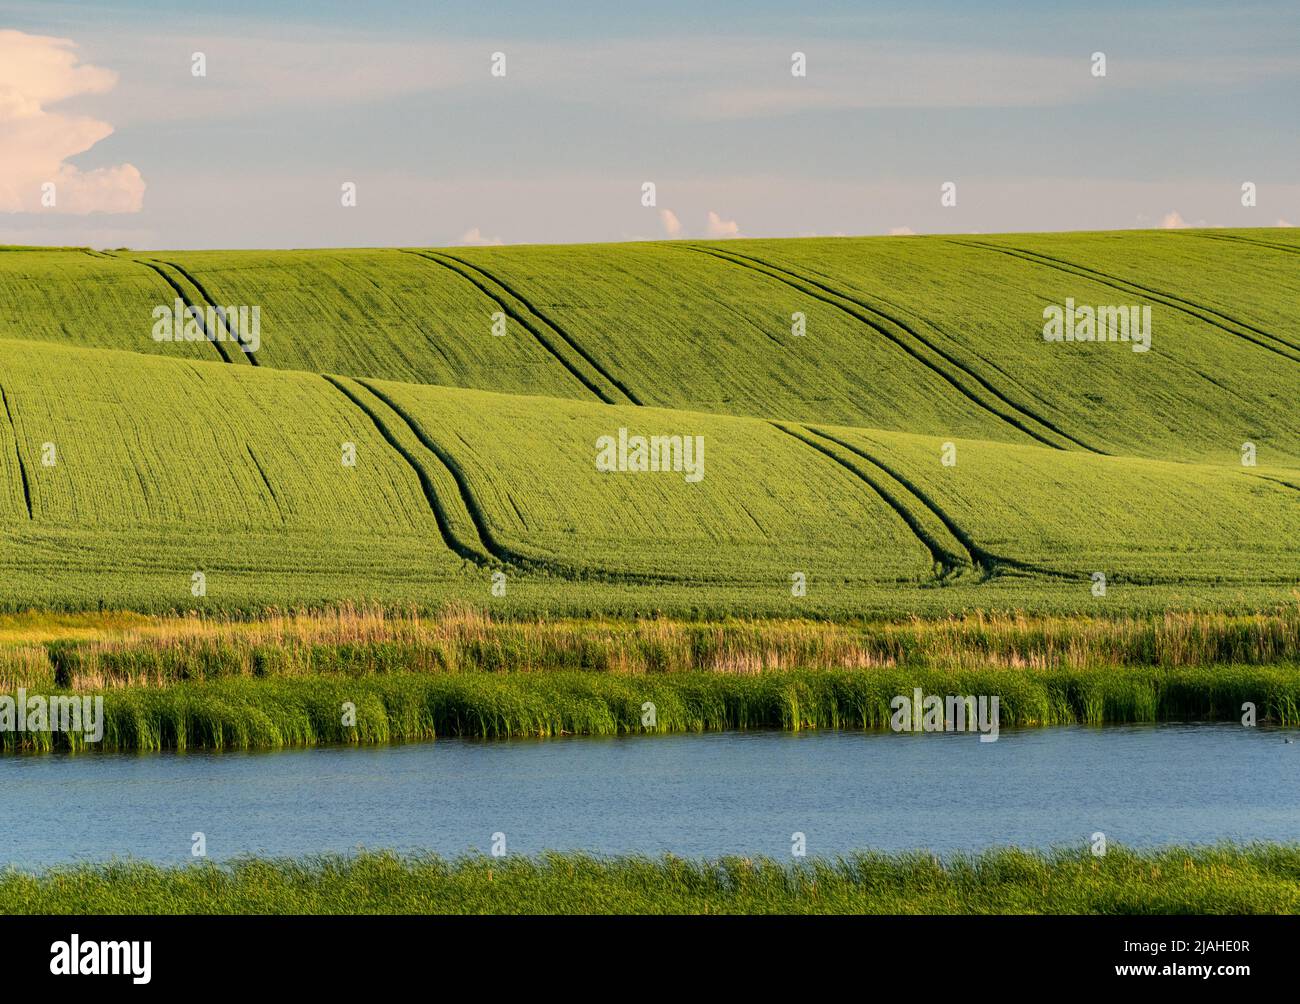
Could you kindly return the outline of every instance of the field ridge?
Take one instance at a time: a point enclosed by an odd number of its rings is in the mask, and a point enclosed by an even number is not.
[[[231,322],[222,305],[217,302],[191,272],[177,263],[160,259],[150,259],[172,268],[189,282],[207,306],[212,307],[230,338],[241,349],[248,363],[254,366],[260,365],[255,352],[246,351],[246,344],[242,336]]]
[[[340,377],[322,373],[322,379],[338,390],[370,419],[383,438],[408,465],[416,476],[447,548],[466,560],[481,566],[493,564],[491,550],[480,537],[478,549],[465,542],[455,528],[455,521],[437,490],[428,471],[408,447],[402,444],[394,431],[373,406],[369,404]],[[360,381],[352,380],[377,398],[401,419],[406,419],[388,400]],[[435,453],[435,459],[442,460]],[[419,443],[427,449],[427,444]]]
[[[577,345],[563,330],[539,313],[500,280],[481,269],[453,256],[427,250],[409,250],[409,254],[438,264],[464,279],[499,306],[511,318],[520,324],[585,387],[605,404],[620,403],[610,391],[600,386],[599,379],[603,379],[612,386],[621,389],[617,383]],[[548,328],[575,352],[587,366],[594,370],[599,380],[584,372],[581,367],[556,345],[553,339],[545,334],[541,327]],[[466,269],[479,274],[481,280],[468,273]],[[500,290],[494,291],[488,283],[494,284]],[[529,319],[529,312],[536,318],[537,322]]]
[[[935,516],[961,545],[970,557],[971,563],[977,565],[988,575],[995,574],[999,565],[1042,575],[1070,577],[1069,573],[1025,562],[997,554],[983,547],[922,489],[908,478],[862,448],[847,442],[821,429],[808,427],[811,432],[831,442],[873,465],[898,484],[928,511]]]
[[[837,455],[826,447],[783,423],[772,421],[773,426],[831,460],[854,475],[860,481],[865,484],[897,514],[913,534],[929,551],[936,564],[941,566],[943,576],[963,566],[972,566],[974,562],[968,552],[964,557],[960,550],[959,539],[952,540],[959,545],[956,549],[936,537],[932,530],[923,526],[918,516],[884,485],[853,463]]]
[[[1153,289],[1130,280],[1038,252],[1008,246],[975,241],[960,241],[950,239],[949,243],[998,251],[1034,263],[1089,279],[1111,287],[1121,292],[1144,294],[1203,321],[1212,327],[1245,340],[1294,362],[1300,362],[1300,356],[1295,356],[1284,350],[1300,351],[1300,346],[1207,306],[1189,301],[1170,293]],[[1278,344],[1261,341],[1254,335],[1258,335]]]
[[[759,259],[720,249],[690,245],[689,249],[710,255],[767,276],[836,307],[896,344],[911,356],[940,376],[969,400],[998,418],[1044,445],[1057,449],[1067,449],[1026,423],[1026,419],[1046,428],[1056,435],[1089,449],[1071,437],[1060,432],[1049,423],[1014,403],[980,376],[912,330],[886,314],[817,280]],[[958,378],[958,374],[973,379],[991,393],[997,401],[1021,415],[1011,414],[983,399]],[[896,326],[958,372],[953,372],[926,356],[905,338],[892,331],[887,325]],[[879,317],[879,322],[861,311],[866,311]]]
[[[211,343],[223,362],[233,365],[235,361],[227,352],[224,344],[215,334],[207,329],[205,312],[199,310],[194,301],[202,298],[193,296],[184,289],[179,281],[165,270],[165,263],[132,258],[125,259],[134,262],[152,271],[162,278],[176,295],[183,301],[188,315],[196,321],[206,340]]]

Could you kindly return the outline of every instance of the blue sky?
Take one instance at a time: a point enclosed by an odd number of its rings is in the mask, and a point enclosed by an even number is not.
[[[1236,7],[1127,3],[1058,4],[1027,11],[977,3],[715,3],[593,4],[176,2],[20,3],[0,12],[9,43],[50,56],[49,80],[0,71],[0,241],[146,247],[274,247],[597,241],[738,233],[743,236],[1084,229],[1179,225],[1271,226],[1300,220],[1300,145],[1293,102],[1300,91],[1300,6],[1280,3]],[[39,205],[40,179],[58,174],[60,205]],[[1242,207],[1239,195],[1246,180],[1258,185],[1258,206]],[[106,75],[63,86],[77,65]],[[807,77],[789,73],[794,51],[807,53]],[[957,183],[957,206],[939,204],[944,181]],[[490,75],[491,53],[506,53],[506,77]],[[641,206],[642,182],[657,184],[657,206]],[[357,185],[356,207],[339,204],[344,181]],[[207,76],[189,72],[194,51],[206,53]],[[1106,53],[1106,77],[1092,76],[1090,56]]]

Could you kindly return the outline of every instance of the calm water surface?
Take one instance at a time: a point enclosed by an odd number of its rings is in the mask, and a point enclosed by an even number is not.
[[[795,734],[778,732],[486,742],[461,740],[372,748],[331,748],[262,753],[34,756],[0,758],[0,863],[28,867],[125,856],[173,864],[190,860],[191,834],[204,832],[209,856],[219,860],[242,854],[295,855],[363,847],[437,851],[448,856],[490,849],[493,832],[505,832],[509,853],[576,848],[600,853],[763,854],[789,858],[791,833],[805,832],[810,855],[836,854],[862,848],[972,850],[992,845],[1083,845],[1096,830],[1126,845],[1300,839],[1300,740],[1300,733],[1223,724],[1005,730],[997,743],[980,744],[974,735],[825,732]]]

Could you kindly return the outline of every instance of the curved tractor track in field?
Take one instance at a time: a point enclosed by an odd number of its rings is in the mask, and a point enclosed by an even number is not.
[[[417,422],[388,395],[364,378],[356,378],[356,382],[382,402],[404,423],[408,430],[435,459],[453,480],[461,500],[474,526],[482,550],[503,564],[522,566],[528,561],[504,546],[498,541],[492,532],[486,516],[473,493],[466,477],[452,457],[430,437]]]
[[[1282,486],[1296,492],[1300,492],[1300,484],[1267,475],[1259,474],[1251,474],[1250,476]]]
[[[254,451],[250,443],[245,442],[246,452],[254,465],[264,485],[274,502],[282,523],[287,522],[280,498],[267,475],[264,467]]]
[[[895,481],[921,505],[937,518],[970,555],[972,561],[988,576],[995,575],[1000,565],[1031,574],[1070,579],[1079,578],[1075,574],[996,554],[982,547],[921,488],[908,478],[865,450],[819,428],[808,427],[810,432],[834,444],[867,462]]]
[[[450,518],[426,470],[412,452],[402,444],[376,408],[365,400],[341,378],[327,374],[322,374],[323,379],[338,390],[368,417],[382,437],[402,458],[416,475],[446,547],[464,559],[482,567],[495,564],[480,540],[477,548],[459,538],[452,527]]]
[[[204,312],[200,310],[178,282],[159,263],[132,258],[125,258],[158,274],[182,301],[203,332],[206,340],[212,344],[224,363],[234,363],[226,352],[222,342],[213,333],[208,331]]]
[[[1300,345],[1236,319],[1216,310],[1163,291],[1150,288],[1139,283],[1044,254],[1013,247],[973,241],[948,240],[948,244],[993,251],[1090,280],[1131,295],[1145,295],[1157,301],[1196,318],[1216,329],[1251,343],[1293,362],[1300,363]]]
[[[686,250],[710,255],[794,288],[804,294],[836,308],[883,335],[914,359],[932,371],[975,405],[1043,445],[1060,450],[1068,449],[1061,440],[1085,451],[1104,455],[1104,451],[1092,447],[1040,416],[1013,401],[982,376],[919,333],[912,326],[868,303],[842,293],[812,277],[765,261],[735,252],[695,245],[683,245]],[[969,382],[983,389],[978,392]]]
[[[487,514],[474,492],[467,474],[452,454],[436,442],[420,421],[367,378],[355,378],[358,383],[389,407],[406,425],[411,434],[435,457],[453,479],[459,494],[485,550],[500,562],[525,571],[531,571],[572,580],[588,579],[613,583],[649,585],[683,584],[686,580],[673,575],[614,571],[596,566],[576,566],[546,558],[540,558],[520,552],[501,541],[492,530]]]
[[[34,518],[29,480],[22,454],[18,432],[7,398],[2,387],[0,387],[0,399],[14,434],[15,444],[15,451],[29,520]]]
[[[791,427],[776,421],[770,421],[772,426],[833,461],[870,487],[877,496],[898,515],[918,541],[930,552],[932,559],[942,570],[944,576],[963,567],[970,567],[975,564],[970,554],[962,555],[929,532],[920,522],[912,511],[878,479],[828,448]],[[813,431],[804,427],[804,432]]]
[[[255,354],[247,349],[247,344],[231,324],[223,307],[219,305],[192,273],[178,264],[160,259],[152,259],[152,261],[169,266],[186,279],[194,288],[205,302],[205,306],[212,307],[230,339],[240,347],[249,363],[255,366],[260,365]]]
[[[582,348],[580,344],[557,324],[541,313],[525,298],[498,278],[481,268],[454,256],[440,252],[403,249],[408,253],[435,263],[447,269],[472,285],[482,294],[497,304],[506,315],[520,324],[576,379],[604,404],[630,403],[639,405],[643,402],[619,380],[606,370]],[[557,339],[579,357],[597,376],[587,373],[555,344]]]
[[[430,436],[421,424],[390,396],[366,378],[322,375],[324,379],[341,392],[369,418],[382,437],[402,458],[416,475],[446,546],[464,559],[484,568],[510,568],[573,580],[585,579],[624,584],[654,585],[679,584],[685,581],[674,576],[617,572],[596,567],[577,567],[524,554],[502,542],[493,531],[485,511],[474,493],[468,477],[456,459]],[[452,484],[474,530],[476,539],[467,540],[457,533],[453,520],[423,462],[410,448],[404,445],[381,411],[381,406],[400,422]],[[373,397],[379,406],[370,402],[350,382]]]
[[[1292,254],[1300,254],[1300,245],[1293,245],[1256,239],[1234,234],[1216,234],[1179,231],[1173,232],[1188,237],[1205,239],[1230,241],[1252,246],[1266,248]]]

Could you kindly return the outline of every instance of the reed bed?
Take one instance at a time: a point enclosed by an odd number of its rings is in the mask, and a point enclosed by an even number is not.
[[[1003,668],[955,669],[888,667],[871,670],[790,670],[743,674],[694,671],[635,675],[584,672],[435,674],[400,672],[362,676],[234,677],[176,684],[118,687],[104,694],[104,735],[92,749],[111,751],[273,748],[322,744],[369,744],[453,737],[501,738],[757,729],[887,729],[893,697],[921,688],[925,694],[999,696],[1001,727],[1238,719],[1244,702],[1254,703],[1259,722],[1300,726],[1300,672],[1294,667],[1219,666],[1020,670]],[[88,748],[78,733],[0,732],[0,750],[15,751]],[[654,726],[644,724],[647,705],[654,705]]]
[[[590,671],[623,674],[698,672],[751,674],[807,668],[870,670],[901,667],[1040,670],[1143,666],[1173,668],[1225,664],[1256,666],[1300,662],[1300,606],[1249,615],[1174,611],[1158,616],[1070,617],[980,614],[896,622],[839,623],[800,619],[695,621],[660,618],[632,620],[580,619],[498,619],[470,608],[450,607],[428,617],[414,610],[343,606],[321,611],[274,612],[253,621],[197,616],[127,620],[109,614],[97,635],[93,618],[53,622],[43,638],[38,620],[0,621],[0,686],[49,680],[78,690],[239,677],[295,677],[340,674]]]
[[[1113,847],[1100,859],[1083,850],[1031,851],[1003,849],[942,859],[926,853],[862,854],[790,865],[769,859],[602,858],[568,852],[529,857],[444,859],[434,856],[402,857],[387,852],[294,860],[244,859],[226,866],[209,863],[172,867],[127,862],[63,867],[43,873],[0,872],[0,912],[15,914],[723,914],[981,914],[1004,913],[1124,914],[1285,914],[1300,911],[1300,845],[1223,846],[1206,848],[1168,848],[1140,852]]]

